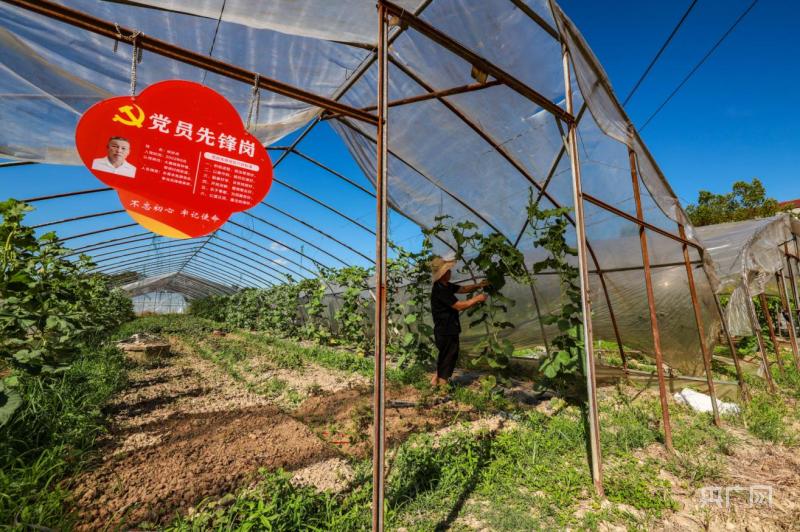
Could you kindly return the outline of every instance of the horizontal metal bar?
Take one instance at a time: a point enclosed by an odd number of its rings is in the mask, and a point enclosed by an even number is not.
[[[11,167],[35,164],[35,161],[7,161],[9,162],[4,162],[0,163],[0,168],[4,168]]]
[[[380,0],[390,14],[394,16],[403,24],[407,25],[461,58],[480,70],[492,76],[516,92],[530,100],[560,119],[569,124],[574,122],[573,116],[544,96],[510,74],[501,69],[489,61],[468,49],[463,45],[400,6],[386,0]]]
[[[258,265],[258,271],[280,283],[285,283],[287,279],[281,279],[274,274],[268,271],[264,271],[264,267],[270,269],[270,267],[255,260],[248,256],[216,243],[213,238],[208,241],[206,245],[216,247],[224,250],[228,253],[233,254],[243,259],[254,263]]]
[[[273,181],[321,206],[362,229],[370,234],[374,235],[375,233],[373,230],[335,208],[303,191],[285,182],[273,177]]]
[[[137,251],[129,252],[129,250],[119,250],[102,255],[100,256],[106,255],[105,258],[100,259],[96,256],[92,256],[91,259],[95,264],[101,264],[105,262],[123,257],[130,257],[145,254],[151,254],[155,257],[164,250],[191,245],[197,246],[199,242],[195,240],[187,242],[180,242],[172,244],[167,244],[158,248],[140,249]],[[141,246],[137,248],[142,248]]]
[[[36,229],[49,226],[65,223],[88,219],[118,214],[126,212],[123,208],[122,210],[116,210],[97,213],[85,215],[69,218],[53,221],[31,226],[31,228]]]
[[[491,80],[483,83],[474,83],[457,87],[450,88],[396,100],[388,102],[388,107],[396,107],[426,101],[437,98],[467,93],[502,85],[501,81],[495,80]],[[372,111],[376,110],[377,106],[370,106],[361,109],[365,111]]]
[[[205,257],[210,259],[215,258],[220,263],[228,266],[235,272],[247,275],[271,286],[273,283],[267,279],[261,277],[261,272],[257,273],[252,270],[254,269],[248,265],[246,270],[243,266],[223,260],[220,256],[227,258],[227,256],[215,250],[206,248],[205,247],[198,250],[195,257]],[[191,259],[187,262],[190,263]]]
[[[262,279],[245,270],[229,270],[229,265],[220,261],[214,256],[201,256],[193,255],[194,250],[187,251],[189,252],[176,254],[165,257],[165,261],[154,265],[153,268],[159,268],[166,265],[173,266],[179,266],[185,262],[189,258],[198,258],[198,262],[203,265],[207,266],[221,275],[225,275],[232,279],[236,279],[236,275],[245,277],[251,281],[257,283],[267,286],[273,286],[273,284]],[[146,267],[152,262],[147,258],[142,258],[137,260],[125,263],[120,263],[103,267],[108,269],[101,269],[97,272],[106,274],[123,271],[130,268],[137,267]]]
[[[80,234],[62,238],[57,239],[57,241],[62,243],[71,240],[84,237],[93,235],[131,227],[138,226],[140,225],[136,223],[131,223],[103,229],[102,229]]]
[[[109,251],[105,253],[95,254],[89,255],[94,262],[97,258],[118,253],[123,253],[134,250],[149,248],[151,251],[156,252],[167,247],[169,242],[160,241],[162,245],[146,244],[139,246],[133,246],[126,248]],[[182,243],[199,243],[199,237],[194,239],[188,239],[179,241]]]
[[[275,264],[274,259],[257,253],[252,249],[242,246],[230,240],[220,237],[218,233],[215,233],[212,241],[216,240],[227,244],[268,262],[269,264],[263,264],[263,266],[268,268],[275,272],[276,274],[281,275],[285,278],[282,282],[287,282],[290,276],[289,273],[280,270],[270,264]],[[301,279],[306,278],[306,275],[288,268],[284,264],[279,266],[296,275]]]
[[[304,221],[285,211],[265,202],[263,204],[268,207],[300,224],[334,242],[365,259],[371,263],[374,263],[374,259],[364,254],[342,241]]]
[[[105,192],[115,190],[110,187],[104,187],[102,188],[89,189],[65,193],[62,193],[44,196],[29,198],[21,200],[22,202],[31,203],[76,196],[90,194]]]
[[[227,230],[220,228],[219,231],[220,232],[236,237],[258,248],[269,252],[284,260],[316,276],[318,272],[314,271],[295,261],[270,249]],[[242,228],[254,234],[275,243],[273,239],[232,221],[232,224]],[[291,251],[309,259],[315,266],[319,267],[324,265],[305,255],[290,248],[286,248]]]
[[[228,223],[246,230],[265,239],[277,244],[309,260],[318,267],[330,268],[327,265],[289,246],[284,243],[266,235],[232,220],[230,219]]]
[[[264,224],[279,230],[313,248],[342,264],[345,266],[350,266],[347,262],[341,259],[337,256],[320,247],[313,243],[286,230],[281,228],[275,224],[266,220],[247,211],[243,211],[242,213]]]
[[[377,117],[334,100],[304,90],[203,54],[195,52],[155,38],[132,29],[95,17],[84,12],[66,7],[47,0],[2,0],[7,3],[103,36],[118,41],[131,42],[131,35],[136,35],[136,45],[142,49],[213,73],[251,85],[257,80],[257,84],[260,88],[327,110],[335,112],[377,125]]]
[[[641,220],[593,196],[584,192],[582,196],[584,199],[597,206],[631,222],[680,243],[694,247],[703,256],[704,250],[701,246],[695,243]]]
[[[293,148],[292,153],[302,158],[337,177],[373,198],[375,198],[375,193],[363,186],[357,183],[346,176],[322,163],[302,152]]]
[[[147,240],[157,238],[165,238],[149,232],[144,232],[99,242],[97,242],[78,248],[72,249],[72,253],[64,256],[67,257],[83,254],[99,249],[104,249],[109,247],[113,247],[129,243]]]

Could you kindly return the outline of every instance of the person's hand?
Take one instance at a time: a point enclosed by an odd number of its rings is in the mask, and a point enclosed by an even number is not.
[[[476,296],[475,295],[474,300],[478,303],[484,302],[487,300],[488,296],[485,294],[480,294]]]

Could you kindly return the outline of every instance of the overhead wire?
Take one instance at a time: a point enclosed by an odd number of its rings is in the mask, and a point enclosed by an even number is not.
[[[699,69],[733,31],[745,17],[749,14],[760,0],[753,0],[753,2],[744,10],[727,30],[706,53],[700,60],[683,79],[678,85],[638,129],[641,133],[646,127],[659,113],[679,91]]]
[[[660,48],[643,73],[623,101],[621,105],[625,106],[630,100],[666,49],[697,3],[698,0],[693,0],[686,10],[683,15]]]

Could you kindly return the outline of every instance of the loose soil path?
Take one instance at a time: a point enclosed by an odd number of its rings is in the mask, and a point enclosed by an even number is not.
[[[248,383],[234,380],[222,368],[202,358],[176,339],[172,339],[174,354],[155,367],[140,367],[130,371],[130,385],[106,407],[111,416],[110,432],[100,444],[94,467],[75,479],[73,491],[79,530],[163,525],[179,513],[185,513],[205,498],[217,499],[257,480],[259,468],[292,470],[298,483],[336,491],[345,490],[352,475],[349,460],[369,456],[371,428],[371,391],[363,378],[355,388],[352,377],[317,366],[299,369],[296,375],[289,370],[281,370],[281,377],[295,384],[310,376],[321,385],[312,390],[298,386],[304,396],[294,412],[277,398],[270,399],[248,391]],[[387,432],[389,443],[401,441],[413,432],[428,431],[459,420],[475,418],[468,408],[422,397],[411,387],[390,387],[388,399],[403,405],[387,408]],[[419,402],[421,407],[407,406]]]

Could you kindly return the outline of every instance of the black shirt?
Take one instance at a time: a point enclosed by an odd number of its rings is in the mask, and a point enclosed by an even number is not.
[[[459,312],[451,307],[458,301],[455,294],[460,287],[452,282],[445,285],[434,281],[431,293],[431,308],[434,324],[434,330],[435,334],[444,335],[458,335],[461,331],[459,316]]]

